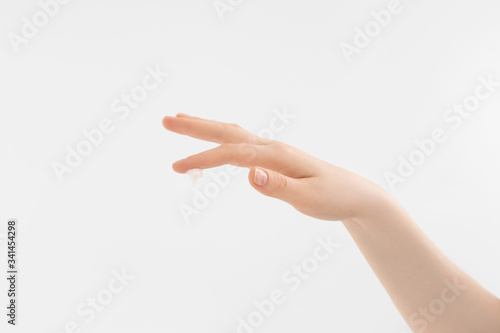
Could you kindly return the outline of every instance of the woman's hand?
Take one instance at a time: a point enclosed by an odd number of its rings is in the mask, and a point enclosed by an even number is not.
[[[284,143],[255,136],[239,126],[179,114],[175,117],[164,117],[163,124],[168,130],[200,139],[218,143],[220,146],[176,162],[173,166],[174,170],[181,173],[194,168],[204,169],[227,164],[250,168],[249,182],[255,189],[265,195],[286,201],[302,213],[324,220],[341,220],[395,304],[413,331],[433,333],[500,332],[500,300],[485,289],[443,255],[398,203],[379,187],[367,180],[350,172],[320,160]],[[442,302],[439,311],[435,310],[435,302]],[[443,295],[447,295],[446,302],[442,301]],[[429,316],[433,308],[435,312]]]
[[[173,132],[220,144],[218,147],[188,157],[173,164],[173,168],[176,172],[183,173],[190,169],[205,169],[228,164],[250,168],[249,182],[256,190],[265,195],[285,201],[304,214],[323,220],[345,220],[353,218],[367,217],[373,209],[379,210],[383,200],[387,199],[387,194],[380,188],[371,182],[353,173],[325,162],[298,149],[278,141],[261,138],[247,131],[238,125],[221,122],[180,114],[175,117],[166,116],[163,120],[164,127]]]

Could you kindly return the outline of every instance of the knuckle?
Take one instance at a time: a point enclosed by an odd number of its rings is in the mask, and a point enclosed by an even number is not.
[[[273,143],[274,141],[270,139],[265,138],[260,136],[254,135],[252,133],[254,140],[255,144],[260,145],[269,145]]]
[[[271,145],[276,152],[282,154],[286,154],[291,152],[291,147],[282,142],[278,141],[273,141]]]
[[[224,159],[228,162],[226,163],[230,163],[230,164],[234,162],[234,148],[232,145],[225,143],[221,143],[219,147],[221,148],[224,153]]]
[[[217,141],[220,143],[224,143],[226,140],[228,128],[227,127],[223,125],[219,125],[219,127],[217,131]]]
[[[281,190],[285,192],[288,187],[288,180],[284,177],[282,175],[278,175],[276,178],[276,187]]]
[[[256,146],[255,146],[251,144],[242,144],[241,147],[241,153],[242,159],[245,164],[251,164],[255,159],[257,155],[257,151]]]

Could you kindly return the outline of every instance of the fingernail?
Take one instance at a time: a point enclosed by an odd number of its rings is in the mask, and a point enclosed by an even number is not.
[[[267,173],[260,169],[256,169],[254,176],[254,183],[259,186],[264,186],[266,185],[268,180],[268,176]]]
[[[191,116],[187,114],[183,113],[178,113],[177,116],[181,116],[188,117],[190,118]]]

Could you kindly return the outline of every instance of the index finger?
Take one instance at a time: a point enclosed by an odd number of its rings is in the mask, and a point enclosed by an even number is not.
[[[186,116],[185,115],[176,117],[167,116],[163,118],[163,126],[168,130],[180,134],[203,140],[221,144],[226,143],[252,143],[257,144],[264,139],[258,137],[236,124],[227,123]]]

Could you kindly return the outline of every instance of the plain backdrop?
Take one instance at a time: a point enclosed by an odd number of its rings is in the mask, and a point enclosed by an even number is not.
[[[424,231],[451,259],[490,290],[500,297],[500,214],[499,208],[500,189],[500,89],[455,131],[442,118],[447,109],[474,92],[479,76],[494,75],[500,81],[500,2],[491,0],[465,1],[402,0],[403,10],[348,64],[339,46],[343,42],[353,43],[356,28],[372,20],[371,12],[386,8],[389,1],[317,0],[233,1],[233,8],[222,21],[211,0],[197,1],[120,1],[74,0],[64,6],[37,35],[15,53],[7,34],[21,32],[24,17],[30,18],[41,9],[37,0],[0,1],[0,233],[5,233],[7,218],[19,219],[18,258],[19,266],[18,327],[8,327],[3,304],[0,331],[60,333],[73,321],[83,333],[116,332],[235,333],[239,317],[245,318],[255,309],[253,303],[267,298],[273,289],[287,290],[281,274],[313,253],[318,237],[334,239],[340,246],[297,291],[287,294],[286,300],[255,332],[297,332],[394,333],[411,332],[340,222],[323,222],[302,215],[286,204],[261,195],[249,186],[245,168],[188,224],[181,216],[179,206],[192,203],[194,189],[188,177],[171,171],[172,162],[217,145],[164,131],[161,119],[179,112],[239,124],[255,134],[268,126],[278,110],[285,109],[296,117],[275,138],[368,178],[390,191],[383,174],[397,169],[399,156],[408,156],[415,148],[414,141],[428,137],[434,128],[442,126],[450,137],[392,193],[408,210]],[[55,175],[51,164],[64,161],[67,146],[74,147],[84,138],[81,131],[95,128],[104,117],[113,120],[116,129],[60,183]],[[123,120],[111,110],[111,103],[141,83],[148,67],[158,66],[171,75]],[[124,270],[135,278],[87,324],[76,312],[79,305],[106,288],[115,271]],[[0,240],[0,269],[6,271],[5,240]],[[0,304],[7,303],[5,278],[0,279]],[[205,175],[196,186],[200,189],[211,180]]]

